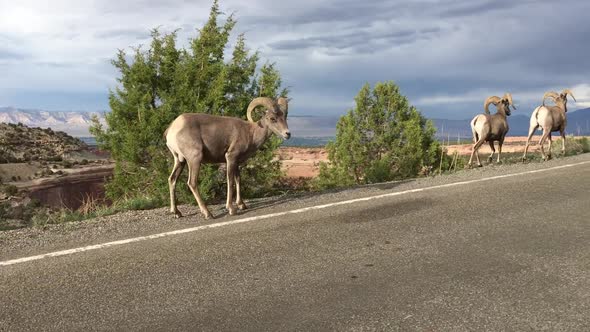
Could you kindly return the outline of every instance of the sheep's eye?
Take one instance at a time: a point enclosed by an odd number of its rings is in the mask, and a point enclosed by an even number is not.
[[[271,122],[275,123],[277,121],[276,118],[272,117],[271,119],[270,117]]]

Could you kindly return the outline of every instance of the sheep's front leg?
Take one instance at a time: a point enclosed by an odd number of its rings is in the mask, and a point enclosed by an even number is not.
[[[236,204],[238,207],[238,209],[243,210],[247,209],[247,207],[243,201],[241,196],[240,187],[240,183],[241,179],[239,166],[237,167],[236,168],[235,176],[236,196]]]
[[[470,168],[472,165],[472,161],[474,156],[476,156],[478,165],[480,167],[482,166],[479,157],[479,153],[478,151],[480,147],[484,142],[484,139],[480,139],[479,141],[474,144],[468,165]]]
[[[236,210],[233,205],[233,190],[235,178],[236,169],[238,165],[232,155],[228,152],[226,153],[227,183],[227,195],[226,208],[228,211],[229,215],[236,215]]]
[[[560,133],[562,140],[562,147],[561,151],[563,156],[565,156],[566,152],[566,135],[564,130],[561,130]]]
[[[500,163],[501,161],[501,156],[503,141],[503,139],[498,142],[498,150],[497,163]]]
[[[494,154],[495,154],[495,150],[494,143],[491,139],[489,142],[489,146],[490,146],[492,152],[491,153],[491,154],[488,159],[488,163],[492,163]]]
[[[545,153],[544,146],[546,140],[549,136],[549,132],[548,134],[545,130],[539,142],[542,156],[543,158],[543,160],[547,161],[549,158],[549,156]]]
[[[548,160],[551,159],[552,159],[552,137],[551,133],[549,133],[548,138],[549,142],[548,147]]]

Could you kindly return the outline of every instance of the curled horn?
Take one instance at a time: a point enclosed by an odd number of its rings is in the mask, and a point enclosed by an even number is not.
[[[500,101],[501,100],[499,97],[495,96],[489,96],[484,103],[484,107],[485,111],[486,114],[490,114],[490,112],[488,108],[490,103],[492,103],[495,105],[497,105]]]
[[[505,93],[505,96],[504,94],[503,99],[507,100],[508,101],[510,106],[512,106],[513,109],[516,110],[516,108],[513,103],[512,95],[509,93]]]
[[[567,89],[564,89],[562,92],[562,94],[565,94],[567,96],[568,93],[574,100],[574,101],[578,102],[577,101],[573,94],[571,90]]]
[[[280,109],[283,113],[283,114],[286,119],[288,112],[288,99],[285,97],[280,97],[277,99],[277,103]]]
[[[247,117],[248,121],[253,122],[255,122],[252,117],[252,111],[258,106],[263,106],[270,110],[276,110],[276,106],[275,102],[271,99],[267,97],[260,97],[253,99],[249,105],[247,111]]]
[[[551,92],[546,92],[543,97],[543,106],[545,106],[545,102],[546,98],[551,98],[555,102],[559,96],[556,92],[555,92],[549,91]]]

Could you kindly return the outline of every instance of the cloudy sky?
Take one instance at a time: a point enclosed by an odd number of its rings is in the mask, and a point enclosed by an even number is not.
[[[356,0],[309,0],[287,1],[261,0],[219,0],[224,13],[235,12],[238,20],[234,35],[245,31],[249,47],[260,51],[263,59],[276,62],[292,92],[292,115],[340,115],[353,105],[353,98],[365,82],[392,80],[399,84],[404,94],[429,117],[463,119],[482,111],[483,100],[489,95],[512,92],[520,112],[528,114],[546,91],[573,88],[579,103],[570,103],[571,109],[590,107],[590,19],[590,0],[438,0],[400,1]],[[117,49],[149,43],[149,30],[159,26],[162,31],[180,30],[179,41],[184,43],[207,18],[211,0],[0,0],[0,106],[57,110],[106,110],[108,89],[114,87],[116,74],[109,62]]]

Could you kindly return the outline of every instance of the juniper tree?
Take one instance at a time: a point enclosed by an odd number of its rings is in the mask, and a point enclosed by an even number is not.
[[[281,90],[281,77],[273,64],[266,64],[257,72],[259,53],[248,50],[244,34],[238,36],[229,60],[225,59],[231,33],[236,23],[232,15],[222,22],[218,2],[214,1],[207,21],[185,49],[176,45],[176,32],[162,34],[157,29],[152,31],[149,48],[136,47],[131,55],[120,49],[112,63],[119,73],[117,87],[109,93],[110,112],[105,115],[107,126],[102,126],[95,118],[91,130],[101,148],[109,150],[116,163],[113,179],[107,184],[107,195],[112,199],[143,196],[165,200],[168,194],[167,179],[171,168],[170,155],[165,146],[163,135],[166,128],[178,115],[188,112],[234,116],[246,119],[246,111],[249,101],[258,96],[276,97],[287,90]],[[257,167],[248,167],[242,176],[244,184],[256,182],[257,186],[248,188],[251,194],[271,187],[280,175],[280,166],[273,158],[273,152],[280,144],[274,140],[250,161]],[[200,185],[204,198],[211,198],[223,193],[225,177],[220,175],[216,165],[207,165],[201,168]],[[193,202],[192,197],[185,186],[179,186],[179,200]]]
[[[372,90],[369,84],[364,85],[355,98],[355,107],[339,119],[337,126],[336,139],[327,145],[329,163],[321,163],[318,185],[322,187],[344,186],[379,182],[410,177],[417,175],[422,166],[434,165],[437,161],[438,144],[434,137],[435,129],[431,122],[425,119],[416,108],[410,105],[408,99],[400,94],[398,86],[392,82],[376,83]]]

